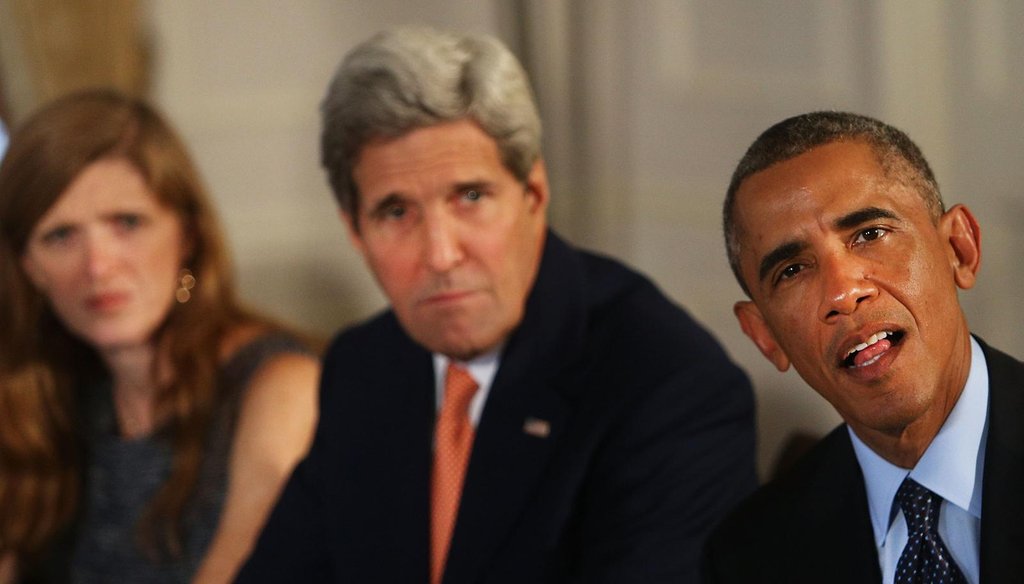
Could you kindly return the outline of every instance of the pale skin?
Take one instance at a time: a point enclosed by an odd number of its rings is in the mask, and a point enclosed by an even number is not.
[[[87,166],[35,226],[22,261],[26,273],[70,331],[96,349],[110,373],[115,413],[120,433],[126,440],[149,435],[164,421],[155,418],[155,398],[158,386],[174,377],[155,346],[154,333],[172,308],[179,271],[192,246],[176,213],[161,204],[132,165],[122,159],[104,159]],[[290,471],[309,448],[317,414],[318,362],[312,357],[288,354],[266,360],[245,389],[231,450],[225,504],[214,539],[193,581],[205,584],[230,582],[251,549]],[[241,347],[266,331],[262,325],[241,325],[227,333],[221,344],[219,358],[223,363]]]
[[[743,331],[778,370],[785,371],[792,365],[815,390],[829,401],[860,439],[885,459],[903,468],[913,468],[940,429],[963,390],[971,363],[969,331],[956,291],[973,287],[980,262],[980,229],[974,215],[960,204],[935,219],[901,167],[887,174],[866,142],[841,142],[821,146],[748,177],[737,190],[735,214],[740,242],[740,268],[752,299],[736,303],[734,310]],[[865,342],[869,347],[849,353]]]
[[[320,368],[315,360],[303,355],[282,355],[269,360],[256,373],[246,389],[233,442],[229,465],[228,488],[220,522],[207,554],[193,580],[197,584],[215,584],[231,582],[254,546],[258,536],[291,471],[310,446],[317,415],[317,391]]]
[[[496,142],[468,118],[413,130],[397,138],[372,142],[363,147],[352,173],[360,195],[358,218],[342,213],[353,245],[360,251],[387,297],[404,329],[422,346],[457,359],[467,360],[498,347],[523,318],[526,298],[536,276],[546,225],[545,213],[550,195],[543,162],[536,161],[524,182],[516,178],[502,163]]]

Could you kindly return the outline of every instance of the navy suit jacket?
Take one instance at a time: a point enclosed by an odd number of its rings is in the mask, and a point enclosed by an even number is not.
[[[845,425],[840,426],[823,440],[785,476],[759,490],[718,528],[708,542],[704,581],[719,584],[756,582],[880,584],[882,577],[870,519],[864,480]],[[1020,422],[1024,413],[1024,364],[978,340],[987,360],[989,379],[989,425],[983,478],[980,547],[980,579],[982,584],[1019,583],[1024,580],[1024,427]]]
[[[612,261],[576,251],[549,232],[536,282],[528,297],[524,320],[507,342],[475,435],[444,578],[445,583],[626,582],[686,582],[698,579],[700,550],[709,528],[755,486],[753,396],[745,374],[731,363],[715,340],[644,278]],[[426,583],[429,571],[429,499],[435,395],[432,355],[407,336],[391,311],[337,336],[326,356],[322,381],[320,421],[310,454],[295,470],[238,582],[329,582]],[[551,431],[546,437],[523,431],[528,419],[546,420]]]

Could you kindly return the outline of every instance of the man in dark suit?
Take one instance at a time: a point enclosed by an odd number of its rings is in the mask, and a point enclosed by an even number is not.
[[[400,29],[375,36],[346,55],[323,104],[323,158],[353,244],[361,252],[392,306],[386,312],[337,336],[326,356],[317,434],[309,456],[295,472],[239,580],[243,582],[506,583],[567,582],[687,582],[698,578],[700,551],[709,528],[754,487],[752,394],[746,376],[731,363],[714,339],[645,278],[614,261],[574,249],[545,227],[549,187],[539,150],[540,124],[526,76],[510,51],[491,38],[458,36],[421,29]]]
[[[980,226],[966,206],[944,208],[934,176],[917,146],[902,132],[877,120],[848,113],[818,112],[786,119],[760,135],[740,162],[728,190],[724,212],[727,247],[734,273],[751,300],[736,303],[735,312],[743,330],[781,372],[791,366],[838,411],[845,423],[824,439],[789,473],[758,491],[720,526],[708,542],[705,571],[708,582],[888,582],[1020,582],[1024,574],[1024,498],[1024,429],[1024,365],[971,336],[957,293],[974,285],[980,259]]]

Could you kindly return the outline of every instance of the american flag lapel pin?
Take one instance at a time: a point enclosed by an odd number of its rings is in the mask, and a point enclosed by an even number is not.
[[[525,434],[539,438],[547,438],[550,434],[551,429],[550,424],[547,420],[540,419],[529,415],[525,420],[523,426],[523,431]]]

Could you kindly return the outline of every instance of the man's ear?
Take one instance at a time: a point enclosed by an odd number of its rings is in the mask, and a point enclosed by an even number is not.
[[[538,158],[532,167],[528,175],[525,183],[526,189],[526,195],[532,199],[531,212],[538,212],[543,216],[549,204],[549,188],[545,165],[542,159]]]
[[[346,227],[346,231],[350,241],[360,254],[365,256],[365,244],[356,222],[358,220],[351,214],[343,210],[339,210],[339,215]]]
[[[966,206],[958,204],[947,211],[939,220],[939,226],[942,237],[949,242],[949,258],[953,269],[955,281],[958,287],[965,290],[974,286],[980,265],[981,251],[981,238],[980,227],[976,219]]]
[[[754,343],[765,357],[781,372],[787,371],[790,365],[790,360],[776,340],[755,303],[751,301],[739,301],[734,306],[734,312],[742,330]]]

